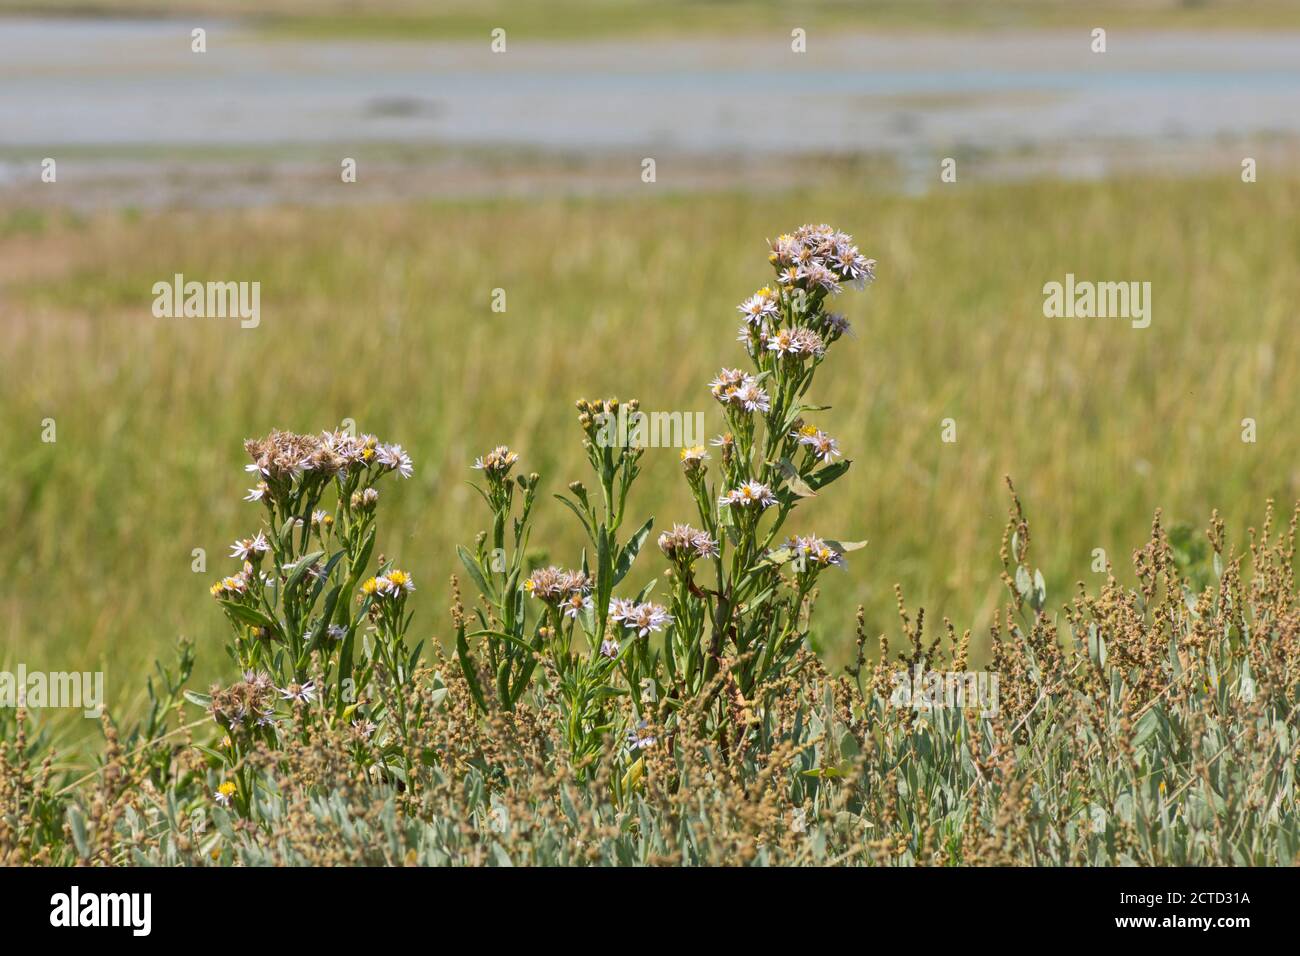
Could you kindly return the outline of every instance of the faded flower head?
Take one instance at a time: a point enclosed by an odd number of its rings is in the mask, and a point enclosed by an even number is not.
[[[232,733],[239,733],[258,727],[268,726],[274,722],[273,686],[268,673],[248,671],[244,673],[242,680],[224,689],[215,684],[210,691],[209,712],[217,723]]]
[[[264,438],[247,440],[244,447],[253,462],[246,470],[259,472],[264,478],[276,481],[291,479],[307,471],[332,476],[346,465],[345,459],[336,452],[332,446],[317,436],[274,430]]]
[[[213,597],[220,599],[234,600],[242,597],[247,593],[252,580],[251,565],[246,565],[244,570],[238,574],[222,578],[211,586],[210,592]]]
[[[491,478],[503,478],[518,460],[518,454],[511,451],[507,446],[503,445],[495,448],[487,454],[476,459],[473,464],[473,468],[484,471]]]
[[[695,445],[681,449],[680,459],[683,470],[688,476],[696,477],[703,473],[705,469],[704,463],[709,459],[709,455],[704,445]]]
[[[717,543],[708,533],[685,524],[674,524],[671,529],[662,533],[658,539],[658,544],[664,554],[672,560],[690,563],[696,559],[716,556],[718,552]]]
[[[551,566],[534,571],[523,584],[524,589],[531,595],[549,604],[557,605],[576,594],[585,596],[591,589],[591,581],[582,571],[571,571]]]

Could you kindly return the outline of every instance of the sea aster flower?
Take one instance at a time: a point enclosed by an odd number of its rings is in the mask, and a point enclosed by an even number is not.
[[[306,704],[311,703],[314,699],[316,691],[316,685],[311,680],[303,684],[294,683],[283,689],[276,688],[283,699]]]
[[[747,376],[745,381],[731,393],[730,401],[748,412],[766,412],[770,410],[770,399],[768,393],[758,385],[754,378]]]
[[[799,277],[805,279],[813,286],[835,295],[839,294],[842,290],[838,277],[831,269],[819,262],[814,262],[806,267],[801,267]]]
[[[557,605],[565,598],[575,593],[585,594],[591,590],[591,582],[583,572],[566,570],[553,566],[533,571],[523,585],[524,589],[534,597],[547,603]]]
[[[631,605],[620,618],[621,622],[625,628],[637,631],[638,636],[644,637],[650,633],[659,631],[674,620],[664,607],[650,602]]]
[[[764,483],[753,481],[747,481],[730,491],[719,499],[720,506],[737,505],[743,507],[757,506],[761,510],[765,509],[776,503],[776,497],[770,488]]]
[[[815,457],[824,462],[829,462],[836,456],[840,456],[837,440],[819,429],[812,428],[810,433],[808,429],[812,426],[807,426],[799,432],[798,443],[810,447],[813,451]]]
[[[389,596],[395,597],[415,591],[415,587],[411,575],[403,570],[393,569],[384,576],[377,579],[377,588],[380,593]]]
[[[243,561],[247,561],[259,558],[270,550],[267,540],[262,532],[258,531],[254,537],[236,541],[232,546],[232,551],[230,557],[235,557]]]
[[[247,593],[249,577],[242,571],[240,574],[225,577],[211,586],[210,591],[213,597],[228,599],[238,598]]]
[[[622,622],[632,614],[636,606],[634,602],[626,599],[616,598],[611,598],[608,610],[608,615],[611,621]]]
[[[564,614],[571,619],[576,619],[582,612],[591,608],[593,603],[591,597],[580,591],[572,591],[563,601]]]
[[[778,318],[778,305],[775,293],[768,287],[763,287],[737,308],[744,315],[747,323],[752,326],[759,326],[768,320]]]
[[[719,402],[725,404],[730,400],[733,393],[750,377],[741,369],[734,369],[723,368],[709,384],[710,391]]]
[[[836,252],[832,259],[832,263],[842,279],[860,285],[874,278],[873,270],[875,262],[862,256],[856,246],[843,244]]]
[[[821,538],[814,536],[793,536],[785,545],[796,557],[802,558],[805,563],[811,562],[821,566],[843,566],[844,560],[842,553],[832,548]]]
[[[376,459],[380,465],[391,471],[397,471],[400,476],[405,479],[411,477],[413,473],[413,463],[411,459],[401,446],[395,445],[380,445],[376,451]]]
[[[689,563],[698,558],[714,557],[717,553],[717,544],[708,533],[685,524],[674,524],[671,529],[662,533],[658,539],[658,545],[667,557],[672,560]]]
[[[628,748],[634,751],[643,749],[653,746],[657,741],[655,736],[647,721],[643,720],[638,723],[636,727],[627,731]]]

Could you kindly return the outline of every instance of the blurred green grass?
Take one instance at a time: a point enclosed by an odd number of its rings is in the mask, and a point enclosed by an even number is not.
[[[377,37],[419,40],[483,38],[494,28],[504,27],[512,37],[570,39],[601,36],[664,34],[683,36],[786,31],[796,25],[806,29],[953,30],[997,28],[1149,28],[1258,29],[1300,26],[1300,8],[1291,0],[1098,0],[1085,4],[1072,0],[829,0],[551,0],[541,3],[513,0],[266,0],[0,0],[0,13],[118,16],[237,16],[256,20],[272,31],[299,36]]]
[[[792,193],[426,203],[377,208],[239,210],[0,218],[0,310],[4,311],[0,508],[4,666],[105,670],[111,708],[137,699],[148,663],[181,634],[197,640],[203,680],[225,671],[223,622],[206,589],[228,567],[228,543],[254,529],[260,509],[246,502],[241,441],[275,427],[317,431],[347,418],[412,452],[417,475],[383,491],[380,548],[416,574],[417,637],[446,637],[448,578],[457,568],[453,549],[484,525],[467,465],[489,446],[509,442],[553,492],[585,474],[572,400],[580,396],[640,397],[645,410],[705,411],[709,435],[721,425],[704,385],[720,366],[740,363],[735,305],[769,277],[764,239],[806,221],[826,221],[850,232],[879,263],[877,284],[841,300],[857,334],[834,347],[813,394],[835,407],[819,418],[855,463],[848,476],[797,513],[791,529],[871,542],[844,573],[826,577],[818,641],[837,662],[851,650],[853,606],[865,603],[872,634],[893,629],[895,581],[935,625],[945,615],[981,634],[1000,598],[997,557],[1006,504],[1002,475],[1014,475],[1035,528],[1031,559],[1045,570],[1052,606],[1065,602],[1099,546],[1126,572],[1130,550],[1144,542],[1154,508],[1200,529],[1217,506],[1238,538],[1272,495],[1285,507],[1300,495],[1299,342],[1294,334],[1300,179],[1241,184],[1231,172],[1216,180],[962,185],[917,198],[875,193],[855,180]],[[1134,331],[1125,320],[1044,319],[1041,287],[1071,271],[1081,279],[1151,281],[1155,305],[1151,328]],[[242,331],[234,320],[154,319],[150,286],[178,271],[190,278],[262,282],[262,326]],[[663,526],[690,516],[674,449],[650,449],[632,507]],[[579,538],[571,516],[547,496],[533,544],[559,563],[573,562]],[[657,551],[641,559],[639,580],[664,569]],[[1240,441],[1242,418],[1258,420],[1258,443]],[[57,419],[57,443],[39,441],[43,418]],[[207,573],[191,572],[192,548],[207,549]],[[957,420],[957,443],[940,442],[941,420]],[[506,289],[508,312],[490,311],[492,289]]]

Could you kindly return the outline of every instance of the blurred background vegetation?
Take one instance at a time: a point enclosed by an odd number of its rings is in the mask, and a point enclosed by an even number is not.
[[[1081,580],[1096,585],[1092,551],[1101,547],[1127,581],[1129,552],[1145,542],[1153,511],[1200,530],[1217,506],[1239,542],[1270,496],[1287,508],[1300,494],[1300,345],[1292,327],[1300,291],[1300,179],[1283,164],[1246,187],[1234,158],[1215,171],[1115,173],[1087,180],[1038,176],[931,189],[903,188],[899,158],[874,156],[866,143],[859,156],[781,158],[781,174],[583,194],[584,159],[504,150],[465,154],[462,161],[503,185],[481,196],[410,195],[339,204],[264,199],[205,208],[104,203],[61,205],[0,193],[0,463],[0,570],[0,666],[106,670],[110,708],[134,707],[149,663],[181,635],[196,640],[202,680],[224,673],[224,625],[206,586],[230,567],[229,542],[254,531],[261,509],[245,501],[242,441],[276,427],[313,432],[354,418],[359,429],[405,445],[417,464],[414,479],[383,491],[380,548],[416,574],[419,637],[446,638],[449,576],[459,570],[453,549],[483,526],[480,503],[465,484],[473,457],[508,442],[553,492],[586,475],[572,401],[579,397],[639,397],[645,410],[704,411],[710,436],[722,424],[704,386],[720,366],[739,363],[736,304],[770,278],[764,240],[805,222],[832,222],[879,262],[877,284],[841,300],[856,335],[834,346],[813,396],[834,407],[819,419],[855,463],[848,477],[797,512],[792,530],[871,542],[825,582],[817,645],[837,664],[851,654],[854,607],[865,604],[871,634],[894,630],[895,582],[936,627],[944,616],[981,637],[1000,601],[998,551],[1007,502],[1002,476],[1013,475],[1035,527],[1031,554],[1058,606]],[[54,0],[41,13],[254,13],[300,34],[477,36],[507,12],[512,31],[580,40],[596,34],[704,30],[722,44],[730,30],[761,27],[779,6],[843,26],[1057,28],[1090,20],[1067,2],[723,3],[445,3],[181,2]],[[152,318],[150,286],[179,272],[189,277],[260,280],[262,326],[244,331],[233,321]],[[1155,297],[1151,328],[1135,330],[1124,320],[1044,319],[1041,286],[1070,272],[1082,279],[1151,281]],[[1111,20],[1173,29],[1294,25],[1292,3],[1150,3],[1102,4]],[[632,507],[664,527],[691,514],[674,449],[650,449]],[[579,540],[571,515],[547,498],[534,539],[538,559],[574,564]],[[225,162],[220,144],[175,153],[178,167]],[[647,551],[637,578],[663,571],[662,558]],[[40,442],[42,419],[57,420],[57,443]],[[1258,421],[1258,442],[1242,443],[1242,419]],[[88,144],[82,154],[121,155],[121,146]],[[491,311],[492,289],[506,289],[507,312]],[[956,420],[957,442],[940,441],[943,419]],[[206,549],[207,572],[191,570],[193,548]],[[541,169],[548,174],[517,191],[509,185]],[[0,0],[0,11],[32,11],[32,4]]]
[[[1049,0],[709,0],[548,0],[544,4],[513,0],[145,0],[0,0],[0,12],[122,16],[239,16],[298,33],[417,38],[477,37],[504,23],[520,36],[567,38],[628,34],[752,33],[764,30],[775,18],[796,15],[803,26],[815,28],[956,29],[1000,27],[1054,27],[1104,24],[1115,27],[1202,27],[1255,28],[1295,24],[1296,6],[1289,0]]]

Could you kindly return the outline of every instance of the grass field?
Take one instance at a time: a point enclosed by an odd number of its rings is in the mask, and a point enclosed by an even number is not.
[[[256,18],[265,28],[294,35],[401,38],[420,40],[480,38],[500,26],[516,37],[570,39],[595,36],[671,34],[730,34],[792,29],[955,30],[998,28],[1056,28],[1269,29],[1300,26],[1300,10],[1292,0],[1099,0],[1085,4],[1064,0],[998,0],[976,3],[965,0],[815,0],[711,0],[560,0],[543,4],[509,0],[359,0],[40,0],[0,0],[0,13],[56,13],[128,16],[238,16]]]
[[[554,492],[584,472],[572,400],[606,394],[640,398],[644,410],[704,411],[710,436],[722,423],[704,385],[721,365],[739,364],[736,305],[766,279],[760,237],[823,219],[849,231],[879,264],[876,285],[844,300],[857,335],[834,348],[813,395],[833,406],[821,419],[855,465],[830,494],[800,510],[798,530],[871,542],[826,581],[818,639],[835,663],[851,652],[853,606],[864,602],[871,634],[892,628],[894,582],[935,621],[976,628],[974,658],[980,659],[982,630],[999,599],[998,554],[1005,504],[1002,475],[1013,474],[1035,525],[1034,555],[1058,607],[1103,547],[1126,580],[1129,552],[1144,542],[1153,509],[1200,529],[1217,506],[1236,541],[1272,495],[1286,508],[1300,494],[1299,345],[1291,326],[1300,285],[1300,181],[1271,178],[1245,186],[1230,169],[1217,181],[949,187],[923,198],[876,194],[855,180],[807,193],[422,204],[383,208],[104,215],[17,213],[0,220],[0,303],[5,341],[0,371],[3,544],[3,664],[106,671],[109,707],[120,712],[139,694],[142,669],[180,634],[197,640],[201,681],[229,668],[219,650],[225,626],[206,586],[229,568],[228,543],[255,529],[257,506],[238,501],[247,485],[241,441],[277,426],[312,432],[348,419],[408,448],[417,475],[391,492],[383,551],[416,574],[416,636],[447,638],[447,579],[457,568],[453,544],[470,541],[482,523],[467,466],[493,444],[509,443]],[[233,320],[153,318],[151,286],[179,271],[189,278],[261,281],[262,325],[245,331]],[[1151,281],[1154,319],[1141,331],[1120,320],[1044,319],[1042,286],[1069,273],[1082,279]],[[650,449],[632,512],[656,515],[658,528],[688,516],[674,449]],[[546,494],[533,545],[570,564],[578,541],[571,517]],[[193,548],[207,549],[207,573],[191,571]],[[1257,420],[1258,442],[1242,442],[1242,419]],[[44,418],[56,419],[57,442],[40,441]],[[956,420],[957,442],[940,441],[943,419]],[[490,311],[495,288],[506,289],[507,312]]]

